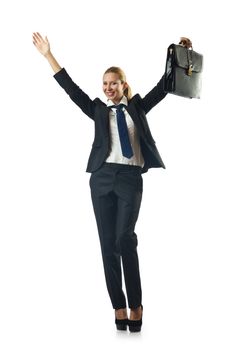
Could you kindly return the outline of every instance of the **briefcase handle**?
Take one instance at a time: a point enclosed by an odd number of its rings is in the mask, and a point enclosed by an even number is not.
[[[179,45],[181,45],[187,48],[187,49],[191,49],[189,48],[193,49],[192,43],[190,39],[185,37],[181,37],[180,40]]]
[[[180,45],[188,49],[194,50],[193,49],[193,48],[191,40],[185,37],[181,37],[180,40],[179,45]],[[169,49],[170,53],[171,55],[173,50],[172,48],[171,48]]]
[[[193,48],[192,43],[190,39],[186,37],[181,37],[180,40],[179,45],[181,45],[186,48],[186,51],[188,63],[188,67],[186,72],[188,76],[191,76],[192,74],[193,69],[192,60],[192,56],[189,51],[194,49]]]

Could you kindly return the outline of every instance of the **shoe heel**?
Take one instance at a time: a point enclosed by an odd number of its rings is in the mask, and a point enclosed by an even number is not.
[[[129,320],[129,331],[132,332],[140,332],[141,330],[142,324],[142,320],[135,321]]]
[[[141,330],[142,325],[143,309],[143,305],[141,305],[142,313],[141,319],[139,320],[128,320],[129,331],[132,332],[140,332]]]
[[[124,331],[128,330],[127,329],[127,325],[122,325],[116,324],[116,326],[117,330]]]
[[[117,330],[124,331],[128,330],[127,329],[128,321],[128,319],[115,319],[115,322]]]

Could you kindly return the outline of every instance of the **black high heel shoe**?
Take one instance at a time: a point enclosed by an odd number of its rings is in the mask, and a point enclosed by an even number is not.
[[[128,322],[129,330],[131,332],[139,332],[141,331],[142,323],[142,317],[143,315],[141,317],[141,319],[137,320],[130,320],[129,318]],[[142,313],[143,314],[143,307],[141,304]]]
[[[117,330],[124,331],[128,330],[127,329],[128,321],[127,317],[126,319],[119,319],[115,318],[115,322]]]

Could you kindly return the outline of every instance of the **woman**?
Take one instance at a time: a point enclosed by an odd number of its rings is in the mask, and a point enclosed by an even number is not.
[[[93,100],[74,83],[64,68],[62,68],[51,53],[49,41],[38,33],[33,33],[33,43],[41,54],[47,59],[55,74],[54,77],[70,97],[95,124],[95,136],[86,171],[91,173],[90,184],[92,201],[98,229],[100,241],[107,288],[115,313],[115,322],[118,330],[126,330],[128,325],[131,332],[140,332],[142,324],[142,294],[137,251],[137,237],[134,231],[139,212],[142,196],[142,174],[152,167],[165,167],[156,147],[146,119],[146,114],[167,95],[163,88],[163,77],[155,87],[142,99],[137,93],[133,98],[124,73],[119,67],[111,67],[103,74],[103,90],[107,98],[107,105],[97,98]],[[130,309],[130,314],[128,319],[125,294],[122,289],[122,280],[121,261],[122,263],[128,304]],[[189,39],[181,38],[184,45],[189,47],[191,43]]]

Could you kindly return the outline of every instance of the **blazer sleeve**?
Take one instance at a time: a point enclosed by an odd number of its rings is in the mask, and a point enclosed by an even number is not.
[[[142,100],[143,110],[144,108],[145,113],[147,113],[157,104],[168,94],[164,91],[164,74],[158,83]]]
[[[78,105],[85,114],[92,119],[94,119],[94,115],[95,105],[94,101],[90,99],[90,97],[75,84],[64,68],[62,68],[59,72],[54,75],[55,80],[59,83],[59,84],[66,92],[74,103]]]

